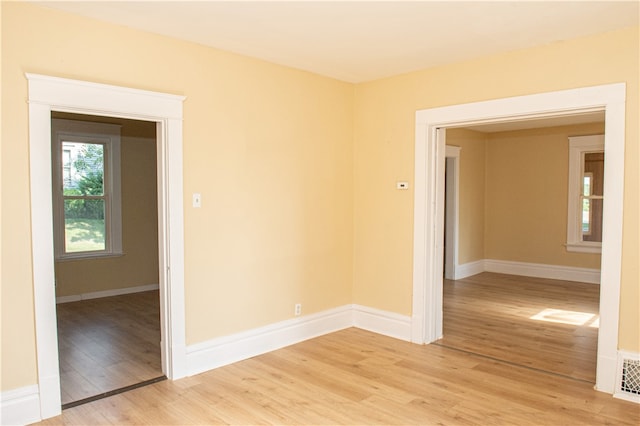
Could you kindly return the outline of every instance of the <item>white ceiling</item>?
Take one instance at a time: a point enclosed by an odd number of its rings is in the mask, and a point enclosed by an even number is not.
[[[45,6],[117,24],[178,38],[351,82],[358,83],[491,54],[536,46],[592,34],[639,25],[639,1],[484,1],[304,1],[241,1],[129,1],[123,0],[101,1],[81,1],[32,1]]]

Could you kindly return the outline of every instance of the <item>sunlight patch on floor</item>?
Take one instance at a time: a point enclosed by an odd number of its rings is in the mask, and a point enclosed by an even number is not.
[[[599,325],[599,317],[597,314],[564,310],[560,309],[544,309],[530,318],[530,319],[543,321],[573,325],[588,325],[597,328]]]

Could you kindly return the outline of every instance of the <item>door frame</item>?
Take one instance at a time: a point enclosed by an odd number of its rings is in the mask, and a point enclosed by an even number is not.
[[[458,266],[459,220],[459,191],[460,157],[461,147],[457,146],[445,145],[445,160],[446,164],[445,171],[446,175],[445,184],[445,218],[446,216],[444,234],[446,243],[444,257],[444,278],[447,279],[455,280]]]
[[[618,337],[622,242],[625,129],[625,101],[626,85],[622,83],[612,84],[500,99],[416,111],[415,155],[414,230],[412,341],[416,343],[430,343],[442,337],[442,245],[444,198],[443,170],[445,158],[444,132],[438,129],[529,119],[572,115],[586,112],[605,111],[605,189],[600,296],[600,325],[598,335],[596,389],[613,394],[615,385]]]
[[[44,419],[61,414],[61,401],[56,312],[53,237],[53,219],[51,169],[51,112],[55,111],[157,122],[158,215],[159,272],[162,369],[167,378],[176,379],[187,375],[186,362],[184,288],[183,174],[182,157],[182,112],[184,97],[180,96],[102,84],[27,73],[29,100],[29,137],[30,159],[31,226],[36,344],[40,411],[40,417]]]

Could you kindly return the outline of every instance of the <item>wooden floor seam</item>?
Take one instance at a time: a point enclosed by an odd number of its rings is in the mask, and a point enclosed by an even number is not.
[[[70,402],[62,405],[62,410],[68,409],[89,403],[123,393],[132,390],[136,389],[156,383],[162,381],[167,380],[167,377],[163,375],[149,380],[147,380],[131,385],[116,389],[106,392],[79,400]]]
[[[452,350],[474,356],[498,362],[512,366],[521,368],[536,372],[547,374],[552,376],[559,377],[584,383],[590,384],[595,386],[595,384],[591,381],[570,376],[538,368],[528,366],[518,363],[482,354],[475,352],[462,349],[451,346],[437,342],[433,342],[430,344],[437,346],[447,349]]]

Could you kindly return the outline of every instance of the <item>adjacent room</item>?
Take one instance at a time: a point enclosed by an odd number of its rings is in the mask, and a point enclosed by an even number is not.
[[[1,112],[2,336],[0,388],[2,424],[635,424],[640,423],[640,279],[639,274],[640,4],[635,1],[566,2],[346,1],[65,2],[25,0],[0,2],[2,74]],[[453,177],[456,198],[448,197]]]
[[[52,114],[52,154],[56,291],[61,390],[63,407],[70,407],[104,394],[162,378],[160,343],[160,301],[158,287],[158,252],[156,124],[151,122],[56,112]]]
[[[602,208],[592,208],[592,199],[602,199],[603,160],[600,156],[597,168],[585,160],[601,154],[601,146],[590,146],[591,154],[583,154],[580,176],[570,174],[571,146],[604,135],[604,113],[593,113],[568,117],[494,124],[447,131],[447,146],[456,148],[447,160],[447,176],[457,183],[455,188],[447,184],[445,223],[454,222],[458,231],[445,233],[445,252],[456,251],[450,256],[445,255],[444,276],[444,337],[437,344],[596,384],[597,332],[599,320],[600,245],[602,238]],[[580,240],[587,243],[582,247],[569,247],[567,228],[573,226],[570,215],[578,215],[575,221],[580,228]],[[577,179],[582,181],[581,199],[571,193],[571,183]],[[581,203],[580,211],[570,209],[571,203]],[[554,265],[555,274],[545,271],[550,267],[537,265]],[[456,259],[458,264],[449,266]]]

